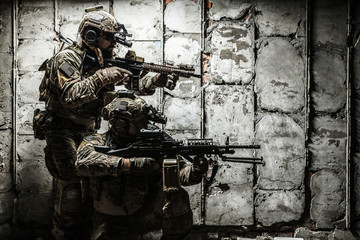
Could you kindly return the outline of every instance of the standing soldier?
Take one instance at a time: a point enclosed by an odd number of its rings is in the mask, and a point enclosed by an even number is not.
[[[55,178],[56,186],[56,198],[55,202],[52,233],[55,239],[88,239],[90,231],[89,210],[85,206],[81,192],[81,183],[75,168],[76,150],[85,135],[95,132],[100,127],[100,111],[105,104],[111,101],[114,95],[114,84],[127,84],[132,73],[124,69],[115,66],[109,67],[102,66],[103,59],[114,57],[113,53],[116,43],[113,39],[115,34],[120,32],[120,27],[114,16],[102,10],[95,10],[87,13],[80,24],[78,32],[81,37],[81,42],[72,45],[60,51],[47,61],[39,70],[45,70],[45,75],[40,86],[40,101],[46,101],[46,111],[35,111],[34,120],[34,136],[46,140],[47,144],[44,150],[46,165],[51,175]],[[164,87],[168,75],[159,74],[153,77],[145,77],[140,80],[139,85],[140,92],[144,94],[152,94],[156,87]],[[174,85],[178,77],[169,76]],[[93,63],[89,64],[88,58],[94,59]]]
[[[147,110],[144,99],[135,96],[134,99],[128,98],[116,98],[103,109],[103,117],[109,119],[111,127],[105,134],[96,134],[86,137],[79,147],[76,167],[80,176],[89,178],[90,186],[89,188],[95,211],[93,219],[93,232],[91,240],[105,240],[117,239],[130,240],[135,239],[148,232],[162,229],[162,240],[175,240],[185,239],[192,227],[193,217],[187,192],[180,185],[170,192],[164,192],[161,184],[164,178],[161,166],[164,159],[156,159],[148,156],[138,157],[122,157],[109,155],[95,151],[94,145],[102,146],[109,145],[124,148],[139,140],[140,129],[148,127]],[[200,183],[208,168],[207,160],[203,157],[198,157],[191,163],[179,157],[177,174],[170,176],[172,180],[186,186]]]

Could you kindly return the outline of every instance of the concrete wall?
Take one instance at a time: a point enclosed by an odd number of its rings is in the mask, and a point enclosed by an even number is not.
[[[347,39],[348,1],[308,0],[296,0],[289,2],[278,0],[193,0],[133,0],[63,1],[55,0],[39,1],[23,0],[14,2],[7,0],[0,3],[0,53],[2,63],[0,69],[0,110],[0,238],[16,236],[30,239],[49,236],[53,196],[52,179],[45,168],[43,149],[45,142],[34,139],[32,135],[32,117],[34,108],[45,108],[38,100],[38,87],[43,73],[37,71],[38,67],[59,48],[59,43],[53,40],[56,36],[54,29],[75,40],[77,28],[86,7],[101,4],[107,10],[112,9],[116,17],[133,35],[133,49],[148,62],[193,65],[203,78],[181,78],[173,91],[157,90],[155,96],[145,97],[148,102],[163,110],[169,119],[165,128],[175,139],[213,137],[216,143],[223,144],[228,136],[231,144],[261,144],[261,150],[238,151],[235,156],[263,156],[266,166],[257,166],[219,161],[218,173],[212,182],[189,187],[196,228],[193,234],[193,239],[251,237],[271,235],[327,239],[352,239],[352,234],[340,230],[350,227],[359,228],[357,221],[360,214],[359,194],[360,169],[358,109],[360,78],[359,43],[360,7],[354,0],[351,10],[354,34]],[[128,50],[121,46],[116,51],[121,57]],[[348,65],[351,78],[348,80]],[[101,131],[107,128],[105,123]]]

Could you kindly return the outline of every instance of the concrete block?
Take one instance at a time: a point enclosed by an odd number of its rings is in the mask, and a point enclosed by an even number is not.
[[[78,39],[78,29],[81,21],[82,15],[80,14],[78,15],[79,19],[75,21],[65,22],[61,25],[60,24],[59,31],[60,33],[67,38],[68,38],[72,41],[77,41]],[[60,49],[59,48],[59,46],[57,46],[56,50]]]
[[[168,117],[168,121],[166,125],[166,129],[183,130],[200,130],[201,118],[200,98],[194,99],[183,99],[168,97],[166,97],[164,104],[164,114]]]
[[[327,240],[328,240],[331,235],[331,232],[329,231],[313,231],[309,229],[306,227],[300,227],[295,230],[294,237],[298,238],[302,238],[307,240],[310,239]]]
[[[279,111],[289,113],[300,111],[304,106],[304,82],[305,63],[297,50],[286,40],[282,38],[267,38],[260,41],[260,49],[258,54],[258,58],[255,69],[256,73],[255,82],[255,92],[258,93],[258,103],[261,108],[271,111]]]
[[[54,31],[54,12],[55,10],[53,6],[39,6],[35,4],[31,6],[21,6],[19,10],[18,23],[18,33],[19,31],[18,39],[45,39],[50,40],[56,35]]]
[[[5,52],[10,53],[12,52],[13,41],[12,40],[12,18],[12,7],[13,1],[9,0],[4,0],[0,2],[0,35],[1,41],[0,48],[0,52],[3,53]]]
[[[196,38],[193,38],[185,36],[178,35],[174,35],[168,39],[165,43],[164,54],[164,61],[171,64],[175,65],[186,64],[193,66],[198,74],[200,73],[200,52],[201,48],[200,43],[200,39]]]
[[[357,217],[360,216],[360,154],[359,152],[355,152],[357,153],[354,153],[353,158],[354,165],[353,166],[354,175],[353,186],[354,192],[353,197],[355,204],[354,208],[353,208],[355,216]]]
[[[43,150],[46,145],[46,141],[42,140],[35,139],[33,136],[25,135],[19,135],[18,138],[18,142],[17,151],[18,161],[38,159],[44,159],[44,152]]]
[[[143,57],[145,62],[159,64],[163,64],[163,46],[161,41],[132,41],[133,44],[131,48],[128,48],[124,46],[120,45],[119,44],[115,51],[118,57],[123,58],[124,58],[129,49],[135,51],[137,56]]]
[[[12,142],[11,129],[6,129],[8,130],[4,130],[0,131],[0,193],[9,191],[11,188],[11,180],[12,176],[11,171],[11,150]]]
[[[209,11],[209,18],[212,20],[218,21],[222,19],[222,18],[239,19],[243,17],[249,10],[252,5],[251,3],[237,1],[235,0],[213,0],[212,2],[211,0],[212,6]]]
[[[334,229],[334,222],[339,219],[340,216],[344,216],[345,212],[345,190],[344,188],[345,184],[343,179],[345,175],[344,172],[337,173],[333,171],[325,169],[314,173],[311,177],[310,182],[310,188],[312,197],[311,200],[310,215],[312,220],[316,223],[316,227],[319,229]]]
[[[160,109],[160,105],[159,107],[160,101],[161,92],[160,88],[157,88],[154,94],[152,95],[145,96],[141,96],[147,103],[155,107],[158,111],[163,112]]]
[[[13,64],[13,54],[11,53],[4,52],[0,52],[0,74],[3,75],[8,75],[12,74]],[[3,79],[0,81],[11,81],[11,79]]]
[[[48,41],[40,40],[24,40],[19,44],[18,51],[18,69],[21,71],[31,71],[36,72],[43,62],[47,59],[52,57],[54,53],[54,44]]]
[[[215,180],[214,184],[211,185],[211,187],[217,187],[220,185],[234,185],[236,186],[245,185],[253,182],[253,166],[251,165],[232,162],[225,162],[220,160],[218,161],[219,167],[215,176]]]
[[[350,230],[345,230],[347,231],[336,229],[335,228],[332,235],[334,240],[355,240],[359,239],[359,237],[357,233],[354,233]]]
[[[303,238],[299,238],[287,237],[275,237],[274,240],[294,240],[292,239],[299,240],[305,240]]]
[[[187,192],[188,192],[190,200],[191,207],[193,214],[193,224],[196,225],[200,225],[202,224],[201,219],[201,199],[202,191],[201,184],[198,184],[196,185],[184,187]]]
[[[354,140],[352,144],[352,147],[355,152],[360,152],[360,91],[356,89],[352,91],[352,116],[353,116],[351,124],[352,132],[352,136]]]
[[[5,112],[11,113],[12,109],[12,100],[13,96],[12,85],[12,76],[9,72],[9,74],[0,74],[1,78],[0,83],[0,111]]]
[[[219,183],[217,187],[211,187],[207,195],[205,203],[205,207],[206,211],[205,216],[206,216],[205,223],[207,225],[226,226],[247,225],[251,225],[254,223],[253,216],[253,194],[252,183],[248,183],[240,185],[233,184],[229,183]]]
[[[109,2],[106,0],[99,0],[95,2],[90,0],[77,1],[75,6],[73,1],[65,0],[67,1],[58,1],[57,6],[57,11],[58,11],[57,15],[58,19],[57,20],[59,25],[55,27],[65,36],[71,38],[72,40],[76,40],[78,28],[81,22],[82,18],[85,14],[85,8],[92,7],[98,5],[102,5],[105,11],[109,11]]]
[[[0,130],[6,130],[10,128],[11,128],[11,117],[12,117],[10,112],[2,112],[1,110],[0,115]]]
[[[0,224],[4,224],[6,221],[10,220],[13,214],[14,206],[14,201],[15,195],[11,192],[7,192],[5,193],[0,193]]]
[[[353,48],[353,63],[352,61],[353,67],[352,69],[353,73],[353,83],[356,90],[359,90],[360,88],[360,51],[359,47],[355,47],[357,48]]]
[[[193,77],[187,78],[183,77],[180,77],[176,84],[175,88],[171,91],[165,88],[164,90],[170,95],[177,98],[184,98],[182,99],[189,98],[199,98],[201,93],[201,79]]]
[[[162,18],[162,1],[141,1],[125,0],[123,1],[114,1],[113,7],[116,19],[121,23],[125,25],[129,33],[133,34],[132,38],[138,40],[162,40],[162,27],[163,23]]]
[[[252,87],[248,86],[229,86],[209,85],[205,90],[205,114],[206,118],[205,133],[205,137],[214,138],[216,144],[223,144],[228,135],[230,144],[252,144],[254,137],[254,93]]]
[[[25,103],[38,103],[39,101],[39,87],[43,77],[44,77],[45,72],[43,71],[39,71],[35,72],[26,72],[22,75],[19,76],[17,86],[17,91],[18,103],[22,104]]]
[[[189,139],[194,139],[199,138],[201,137],[200,132],[200,130],[182,130],[178,131],[178,130],[165,129],[168,134],[173,138],[176,140],[180,140],[178,141]]]
[[[314,119],[312,123],[313,127],[311,135],[311,141],[309,145],[309,150],[311,154],[311,169],[316,170],[324,168],[336,168],[345,166],[346,160],[346,122],[341,119],[336,119],[329,116],[319,116]]]
[[[238,83],[248,84],[252,79],[254,75],[254,65],[255,61],[254,48],[254,30],[253,25],[246,25],[240,22],[222,21],[214,25],[213,24],[208,46],[211,56],[209,66],[209,71],[212,82],[219,83]]]
[[[270,115],[263,116],[256,126],[256,142],[260,144],[261,148],[260,152],[266,163],[266,165],[258,168],[259,174],[258,184],[260,189],[283,190],[297,189],[303,186],[306,162],[305,157],[305,132],[293,119],[284,115],[272,114]]]
[[[17,112],[17,120],[18,130],[18,134],[28,134],[32,135],[33,133],[33,119],[34,111],[36,108],[43,109],[45,108],[45,104],[42,102],[43,103],[35,104],[24,104],[18,107]]]
[[[169,29],[173,31],[184,33],[201,33],[201,2],[177,0],[167,3],[164,13],[164,25]]]
[[[270,226],[276,223],[295,221],[299,220],[304,212],[305,202],[305,195],[304,191],[300,190],[286,191],[265,191],[260,190],[256,191],[255,206],[255,215],[257,220],[264,226]]]
[[[218,161],[219,167],[212,183],[208,187],[206,191],[205,209],[206,213],[205,223],[208,225],[218,225],[222,226],[227,225],[249,225],[253,224],[253,188],[252,190],[253,182],[253,165],[228,162]]]
[[[346,41],[347,31],[347,2],[345,1],[329,0],[331,1],[319,1],[315,2],[312,6],[312,24],[313,22],[312,31],[312,40],[314,45],[319,43],[324,44],[329,43],[346,46],[347,39]]]
[[[256,15],[255,20],[260,36],[275,36],[273,35],[287,36],[291,34],[296,34],[299,26],[299,22],[305,21],[305,14],[306,12],[305,7],[305,2],[301,0],[292,1],[292,4],[284,4],[284,2],[280,0],[273,1],[257,1],[256,6],[256,10],[260,13]]]
[[[28,7],[32,6],[43,7],[51,7],[53,6],[53,2],[49,1],[37,0],[22,0],[20,4],[21,7]]]
[[[52,178],[45,165],[45,156],[43,150],[47,142],[41,140],[35,139],[31,136],[21,136],[21,134],[18,138],[17,156],[16,173],[16,184],[18,189],[22,192],[51,192],[52,188]]]
[[[10,191],[12,187],[12,179],[11,160],[12,162],[11,155],[11,147],[12,143],[11,130],[3,130],[5,131],[0,131],[0,193],[2,193]]]
[[[22,192],[18,195],[17,204],[17,213],[18,219],[22,222],[26,224],[32,223],[39,224],[49,224],[52,220],[52,216],[53,202],[51,199],[51,193],[38,193]]]
[[[17,177],[16,181],[17,189],[21,192],[43,193],[45,192],[50,193],[52,190],[53,180],[52,182],[52,177],[46,168],[44,158],[36,158],[34,159],[23,159],[17,162],[16,171]]]
[[[12,125],[12,116],[11,112],[7,112],[3,111],[5,112],[0,111],[0,130],[4,130],[11,129]]]
[[[346,88],[345,84],[346,74],[346,64],[344,59],[340,56],[336,54],[330,53],[326,51],[315,51],[313,59],[313,75],[314,87],[311,96],[313,101],[313,105],[316,111],[327,112],[332,112],[334,113],[345,107],[346,102]]]

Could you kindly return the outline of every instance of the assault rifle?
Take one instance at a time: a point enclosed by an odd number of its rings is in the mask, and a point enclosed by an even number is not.
[[[115,66],[126,69],[132,72],[132,78],[130,82],[130,89],[139,90],[139,80],[142,74],[149,72],[153,72],[165,74],[169,74],[174,73],[181,77],[186,77],[188,78],[192,76],[194,77],[201,78],[201,74],[194,74],[195,71],[193,67],[189,65],[170,66],[162,65],[151,63],[144,62],[144,58],[136,56],[135,52],[129,50],[125,57],[126,58],[104,59],[104,66]],[[168,84],[166,87],[169,88]]]
[[[163,131],[154,125],[149,124],[147,129],[141,130],[138,138],[130,145],[126,147],[118,147],[116,143],[116,139],[110,139],[108,146],[93,145],[96,151],[106,154],[125,158],[142,157],[151,157],[155,159],[163,159],[162,165],[163,189],[166,192],[176,191],[180,188],[179,167],[179,163],[175,155],[180,155],[191,162],[197,161],[197,157],[216,155],[220,157],[224,161],[266,165],[262,158],[233,157],[229,157],[224,154],[234,154],[236,149],[259,149],[260,145],[229,145],[228,142],[224,145],[215,145],[212,139],[191,139],[184,142],[175,140]],[[209,170],[205,177],[208,183],[214,178],[218,169],[217,160],[209,159]]]

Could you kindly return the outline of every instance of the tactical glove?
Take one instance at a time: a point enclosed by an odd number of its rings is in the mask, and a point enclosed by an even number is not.
[[[131,158],[130,161],[131,162],[130,167],[130,172],[135,173],[139,173],[150,174],[155,172],[159,170],[160,169],[160,165],[159,162],[152,158],[146,157],[138,157],[134,158]]]
[[[194,158],[193,167],[195,172],[199,174],[205,174],[208,170],[208,163],[206,158],[202,156],[197,156]]]
[[[179,77],[178,75],[174,73],[166,75],[167,74],[160,74],[160,73],[156,75],[152,78],[152,83],[157,87],[165,87],[171,90],[172,90],[175,88],[177,80],[179,79]]]
[[[100,69],[95,72],[98,77],[98,79],[102,82],[102,86],[105,86],[109,84],[115,84],[121,82],[125,82],[129,81],[129,77],[133,76],[131,75],[133,74],[129,71],[125,69],[114,66],[106,68],[103,69]]]

